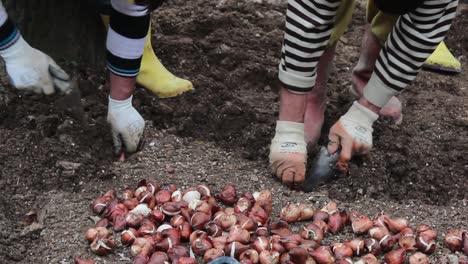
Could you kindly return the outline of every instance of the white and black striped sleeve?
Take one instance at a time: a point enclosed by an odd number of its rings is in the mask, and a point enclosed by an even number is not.
[[[429,57],[438,45],[444,38],[451,25],[453,18],[455,17],[458,0],[426,0],[423,4],[414,11],[400,16],[387,41],[384,47],[380,53],[373,73],[364,91],[365,98],[376,106],[383,107],[391,97],[397,94],[407,87],[415,78],[426,59]]]
[[[291,91],[299,93],[304,93],[311,90],[315,84],[316,74],[316,68],[319,60],[326,47],[332,32],[336,13],[341,0],[288,0],[288,6],[286,16],[286,25],[284,39],[281,54],[281,62],[279,66],[279,79],[283,86]]]

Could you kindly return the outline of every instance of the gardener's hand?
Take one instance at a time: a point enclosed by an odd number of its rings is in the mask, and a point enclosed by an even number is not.
[[[36,93],[48,95],[54,93],[56,88],[61,92],[66,93],[70,91],[70,80],[69,75],[58,66],[53,59],[44,53],[29,46],[21,37],[15,44],[15,46],[2,52],[1,56],[5,61],[6,70],[12,85],[18,89],[31,91]]]
[[[369,152],[372,147],[372,134],[373,130],[372,125],[378,119],[378,114],[366,107],[355,101],[347,113],[340,118],[338,122],[333,125],[330,131],[329,136],[328,150],[330,154],[334,153],[341,148],[340,159],[338,163],[340,171],[346,172],[348,168],[348,163],[353,154],[365,154]]]
[[[142,139],[145,123],[142,117],[132,105],[132,96],[124,101],[114,100],[109,97],[109,103],[107,120],[111,125],[114,147],[114,154],[119,157],[123,152],[127,155],[135,152],[141,149],[142,145]]]

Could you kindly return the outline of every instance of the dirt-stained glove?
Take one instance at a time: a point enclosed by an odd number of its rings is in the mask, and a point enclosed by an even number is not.
[[[55,86],[61,93],[68,93],[70,90],[70,80],[69,75],[58,66],[52,58],[40,51],[31,47],[21,36],[15,44],[7,49],[0,52],[1,56],[5,61],[6,70],[12,85],[17,89],[26,90],[41,94],[42,93],[47,95],[55,93]]]
[[[372,125],[378,118],[378,114],[377,114],[355,101],[346,114],[341,117],[338,122],[334,124],[330,130],[328,148],[329,153],[332,154],[339,150],[341,146],[340,160],[338,161],[339,169],[345,173],[348,169],[348,163],[353,154],[365,154],[369,152],[372,147],[372,134],[373,130]]]
[[[305,178],[305,174],[307,154],[306,144],[304,138],[304,124],[295,122],[283,121],[277,121],[276,132],[271,144],[269,160],[271,171],[285,184],[295,188],[300,188]]]
[[[117,157],[123,152],[127,155],[141,149],[142,144],[142,140],[145,124],[144,120],[132,105],[132,100],[133,96],[123,101],[115,100],[109,97],[108,113],[107,120],[111,126],[114,145],[114,153]]]

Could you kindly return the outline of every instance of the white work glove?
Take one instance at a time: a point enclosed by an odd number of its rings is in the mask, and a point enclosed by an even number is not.
[[[111,125],[114,147],[114,155],[119,156],[123,153],[126,155],[138,151],[142,146],[142,140],[145,124],[144,120],[132,105],[132,100],[133,96],[123,101],[115,100],[109,97],[108,113],[107,120]]]
[[[58,66],[52,58],[40,51],[33,48],[21,37],[10,47],[0,52],[0,56],[4,59],[7,73],[11,83],[16,89],[32,91],[36,93],[49,95],[55,92],[54,85],[61,93],[67,93],[71,91],[70,86],[70,80],[69,75]]]
[[[302,183],[305,179],[305,175],[307,154],[306,144],[304,138],[304,124],[295,122],[283,121],[277,121],[275,135],[271,143],[270,150],[269,161],[271,170],[274,175],[285,184],[294,188],[300,188]]]
[[[337,152],[341,148],[340,158],[338,162],[338,166],[341,171],[346,172],[348,168],[348,163],[353,154],[366,154],[371,150],[373,142],[372,141],[373,124],[378,118],[379,115],[355,101],[346,114],[341,117],[338,122],[334,124],[330,130],[329,137],[328,150],[330,154]]]

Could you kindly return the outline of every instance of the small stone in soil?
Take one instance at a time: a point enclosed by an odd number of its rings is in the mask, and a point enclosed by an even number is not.
[[[32,223],[32,224],[25,227],[21,233],[22,238],[23,237],[26,237],[37,238],[41,232],[44,228],[44,227],[42,224],[38,223]]]
[[[175,168],[169,166],[167,167],[166,168],[166,172],[170,174],[174,174],[175,172]]]

